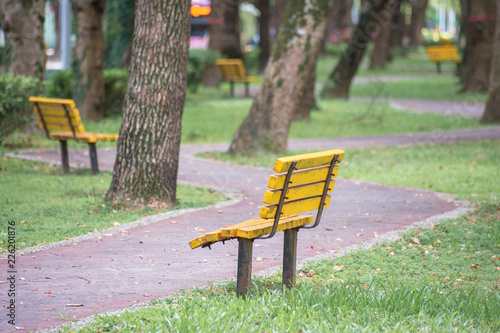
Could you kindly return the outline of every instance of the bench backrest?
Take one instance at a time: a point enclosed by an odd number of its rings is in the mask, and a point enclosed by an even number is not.
[[[221,74],[226,80],[230,80],[233,78],[246,78],[247,76],[243,62],[241,59],[220,59],[215,62]]]
[[[40,129],[44,130],[49,137],[49,131],[70,131],[74,133],[85,132],[79,112],[73,100],[67,99],[60,99],[40,97],[30,97],[29,100],[34,106],[34,112],[39,123]]]
[[[327,193],[332,192],[335,182],[332,178],[336,177],[339,167],[338,165],[343,159],[345,152],[339,149],[328,151],[278,158],[273,168],[279,174],[271,175],[267,186],[272,189],[266,191],[263,200],[267,205],[262,207],[260,213],[260,218],[271,219],[275,219],[275,226],[279,222],[279,218],[294,214],[297,214],[314,210],[318,210],[316,221],[313,227],[317,225],[319,222],[323,208],[328,207],[332,196]]]
[[[444,45],[440,45],[426,46],[426,50],[429,58],[432,61],[454,61],[458,62],[459,58],[457,48],[452,44],[446,44]]]

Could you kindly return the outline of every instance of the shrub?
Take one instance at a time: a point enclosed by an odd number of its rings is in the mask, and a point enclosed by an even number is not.
[[[73,71],[70,69],[54,71],[46,81],[46,87],[45,92],[48,97],[58,98],[73,99],[72,90],[73,82],[74,78]]]
[[[114,115],[118,115],[122,114],[123,102],[126,94],[129,74],[128,70],[118,69],[106,69],[103,74],[105,89],[104,116],[107,117]]]
[[[33,95],[37,95],[40,91],[40,82],[35,78],[20,76],[15,76],[11,73],[6,73],[4,74],[0,74],[0,144],[2,144],[8,135],[10,135],[15,129],[20,128],[30,122],[32,118],[32,114],[28,98]]]
[[[196,92],[199,86],[202,82],[205,71],[215,66],[216,60],[221,57],[219,53],[211,49],[207,49],[203,50],[194,49],[189,51],[189,56],[187,68],[187,85],[188,89],[192,92]]]

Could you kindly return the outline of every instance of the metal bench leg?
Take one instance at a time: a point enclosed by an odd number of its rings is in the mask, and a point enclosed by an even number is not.
[[[69,158],[67,145],[67,141],[60,140],[60,144],[62,161],[63,172],[66,173],[70,172],[69,171]]]
[[[436,63],[437,67],[437,73],[441,74],[441,66],[440,62],[438,62]]]
[[[230,97],[232,97],[233,99],[234,95],[234,83],[232,80],[230,83]]]
[[[245,97],[249,97],[249,82],[245,82]]]
[[[94,143],[88,143],[89,149],[90,158],[92,173],[95,174],[99,173],[98,161],[97,157],[96,144]]]
[[[246,296],[246,294],[250,292],[251,288],[252,259],[253,245],[253,239],[238,238],[239,243],[238,258],[237,284],[237,296]]]
[[[296,263],[297,243],[297,239],[298,227],[293,229],[289,229],[284,231],[284,236],[283,259],[283,274],[282,283],[289,288],[293,288],[295,286],[296,276]]]

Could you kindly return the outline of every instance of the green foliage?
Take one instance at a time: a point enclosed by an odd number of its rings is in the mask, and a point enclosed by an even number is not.
[[[40,84],[38,80],[33,78],[21,76],[15,76],[11,73],[6,73],[4,74],[0,74],[0,144],[2,144],[6,137],[17,129],[22,127],[30,122],[32,113],[28,100],[30,96],[37,95],[39,91]]]
[[[74,80],[73,71],[70,69],[54,71],[46,81],[45,88],[45,93],[48,97],[69,99],[73,98],[72,92],[73,80]]]
[[[118,115],[122,114],[123,108],[123,101],[124,101],[127,89],[129,73],[128,70],[116,69],[110,69],[104,70],[103,77],[104,77],[105,93],[105,106],[104,116],[109,117],[114,115]]]
[[[106,4],[103,33],[106,47],[105,58],[105,68],[123,68],[124,53],[129,49],[132,41],[134,26],[134,22],[135,0],[109,0]]]
[[[122,113],[122,105],[126,93],[129,75],[128,70],[116,69],[103,70],[103,74],[105,95],[104,105],[105,109],[104,116],[108,117]],[[73,98],[72,87],[73,87],[74,75],[71,69],[56,71],[46,80],[46,87],[45,92],[46,96],[56,98],[66,98],[71,99]]]
[[[192,92],[197,92],[199,86],[202,82],[205,71],[210,68],[214,67],[217,59],[221,57],[217,51],[211,49],[201,50],[194,49],[189,51],[189,56],[187,68],[187,85],[188,89]]]

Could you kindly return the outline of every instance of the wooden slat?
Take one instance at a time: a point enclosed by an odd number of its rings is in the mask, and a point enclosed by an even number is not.
[[[253,239],[263,235],[270,234],[273,226],[274,220],[271,219],[258,225],[247,226],[239,228],[237,232],[237,237],[242,238]],[[299,216],[291,218],[287,217],[280,219],[277,229],[278,232],[285,230],[299,227],[313,223],[313,218],[312,214],[307,216]]]
[[[307,184],[299,186],[289,187],[286,195],[285,202],[303,199],[320,195],[322,195],[324,190],[325,181],[324,181]],[[274,190],[268,190],[265,192],[263,202],[269,204],[278,204],[281,196],[282,190],[278,189]],[[331,181],[329,187],[328,192],[332,192],[334,185],[334,181]]]
[[[208,243],[206,240],[205,234],[194,239],[189,242],[191,248],[193,249]]]
[[[61,105],[64,104],[71,109],[75,108],[76,106],[73,100],[69,99],[61,99],[53,98],[37,97],[33,96],[29,98],[29,101],[33,103],[37,102],[40,106],[48,107],[49,108],[53,107],[57,108],[61,108]]]
[[[41,109],[42,116],[47,117],[67,117],[66,112],[62,107],[58,109],[54,107],[49,108],[47,107],[41,107],[40,111]],[[79,110],[75,108],[71,109],[68,109],[68,113],[70,117],[70,118],[81,119],[79,112]],[[35,114],[38,114],[38,110],[35,106],[33,109]]]
[[[69,121],[67,117],[59,117],[47,116],[43,116],[43,119],[48,126],[49,124],[53,125],[68,126],[69,128]],[[78,118],[70,118],[71,120],[71,124],[76,127],[77,127],[81,125],[81,121],[78,116]],[[38,114],[34,114],[36,115],[36,119],[41,123],[41,119]]]
[[[251,82],[258,81],[258,78],[256,77],[247,76],[247,74],[243,63],[241,59],[220,59],[215,62],[221,74],[226,81],[233,82]]]
[[[288,202],[284,204],[282,210],[283,216],[285,216],[293,214],[297,214],[314,210],[318,209],[321,201],[321,196],[296,201]],[[259,216],[263,218],[267,218],[270,219],[274,218],[277,209],[277,205],[268,205],[262,207]],[[328,207],[331,200],[331,195],[327,195],[325,202],[325,208]]]
[[[94,143],[100,141],[116,141],[119,135],[114,134],[110,134],[92,133],[84,132],[82,133],[76,133],[76,136],[79,141],[90,143]],[[50,133],[50,138],[61,140],[74,140],[73,132],[57,132],[55,133]]]
[[[339,149],[334,150],[326,151],[321,152],[297,155],[286,157],[278,158],[273,168],[277,172],[287,172],[293,160],[298,162],[296,166],[297,169],[303,169],[312,168],[320,166],[329,165],[335,154],[339,154],[339,162],[341,162],[345,154],[345,152]]]
[[[327,176],[329,168],[329,165],[325,166],[308,169],[302,170],[297,171],[293,173],[290,180],[293,186],[296,186],[314,182],[321,181],[325,180]],[[278,174],[271,175],[268,182],[268,187],[274,189],[278,189],[283,188],[287,172]],[[332,178],[336,177],[339,167],[338,165],[334,168]]]
[[[431,61],[454,61],[459,62],[459,58],[457,48],[453,45],[445,45],[441,46],[427,46],[426,49],[428,56]]]
[[[64,124],[47,124],[47,130],[50,131],[71,131],[71,127],[67,124],[63,125]],[[78,126],[74,127],[75,132],[82,132],[85,130],[84,129],[83,125]],[[43,130],[44,130],[44,127],[42,123],[40,121],[39,124],[39,128]],[[72,132],[71,135],[72,136],[73,136]]]

